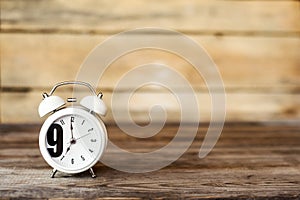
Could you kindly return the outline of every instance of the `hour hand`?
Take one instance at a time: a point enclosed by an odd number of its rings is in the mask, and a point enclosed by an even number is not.
[[[67,149],[65,154],[67,154],[70,149],[70,145]]]
[[[60,160],[62,160],[66,157],[65,156],[68,152],[69,150],[70,152],[70,148],[71,144],[67,149],[65,153]]]

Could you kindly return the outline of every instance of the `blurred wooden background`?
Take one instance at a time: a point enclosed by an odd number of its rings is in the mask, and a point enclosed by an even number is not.
[[[128,0],[124,1],[108,0],[76,0],[72,1],[62,0],[0,0],[1,4],[1,114],[0,123],[31,123],[42,122],[37,113],[37,109],[43,91],[49,91],[56,82],[75,79],[80,65],[88,54],[96,45],[110,36],[125,30],[144,27],[157,27],[173,29],[186,34],[204,47],[218,66],[224,81],[227,93],[227,120],[242,121],[300,120],[300,2],[295,0],[193,0],[189,1],[181,0],[154,0],[150,1],[142,0]],[[105,96],[105,101],[109,104],[113,87],[122,75],[137,64],[144,61],[158,60],[172,66],[183,74],[197,90],[202,120],[208,122],[210,115],[210,101],[204,84],[200,77],[194,75],[192,66],[175,56],[161,52],[148,50],[128,55],[113,64],[99,85]],[[132,99],[131,104],[132,110],[131,114],[136,121],[143,122],[148,120],[148,106],[158,102],[166,105],[169,115],[168,121],[178,121],[180,114],[178,105],[172,96],[166,90],[160,89],[153,90],[139,90]],[[58,93],[63,96],[70,96],[70,90],[63,90]],[[112,122],[112,117],[110,112],[104,121]]]

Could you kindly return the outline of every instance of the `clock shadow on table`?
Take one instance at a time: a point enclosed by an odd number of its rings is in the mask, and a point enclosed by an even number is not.
[[[91,174],[89,171],[89,170],[83,172],[74,174],[70,174],[58,171],[55,175],[54,179],[55,178],[87,178],[85,177],[90,178],[92,179]],[[113,171],[117,171],[100,163],[99,163],[94,166],[93,165],[93,170],[96,175],[95,179],[96,178],[102,177],[100,176],[104,174],[111,173]]]

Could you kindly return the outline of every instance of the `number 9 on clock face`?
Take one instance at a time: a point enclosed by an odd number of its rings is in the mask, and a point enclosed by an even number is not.
[[[106,129],[103,123],[88,111],[74,107],[63,109],[56,112],[47,119],[41,128],[39,140],[40,150],[47,163],[55,169],[59,170],[66,173],[78,173],[86,170],[95,165],[102,155],[106,147],[107,141],[107,136]]]

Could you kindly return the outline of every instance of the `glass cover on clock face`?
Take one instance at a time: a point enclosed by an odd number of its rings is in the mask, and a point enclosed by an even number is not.
[[[79,170],[89,165],[94,162],[98,155],[101,147],[100,142],[101,137],[99,133],[101,131],[97,125],[92,121],[90,121],[82,116],[75,114],[70,115],[65,115],[59,118],[52,123],[48,129],[46,135],[45,141],[47,150],[53,161],[58,165],[67,170]]]

